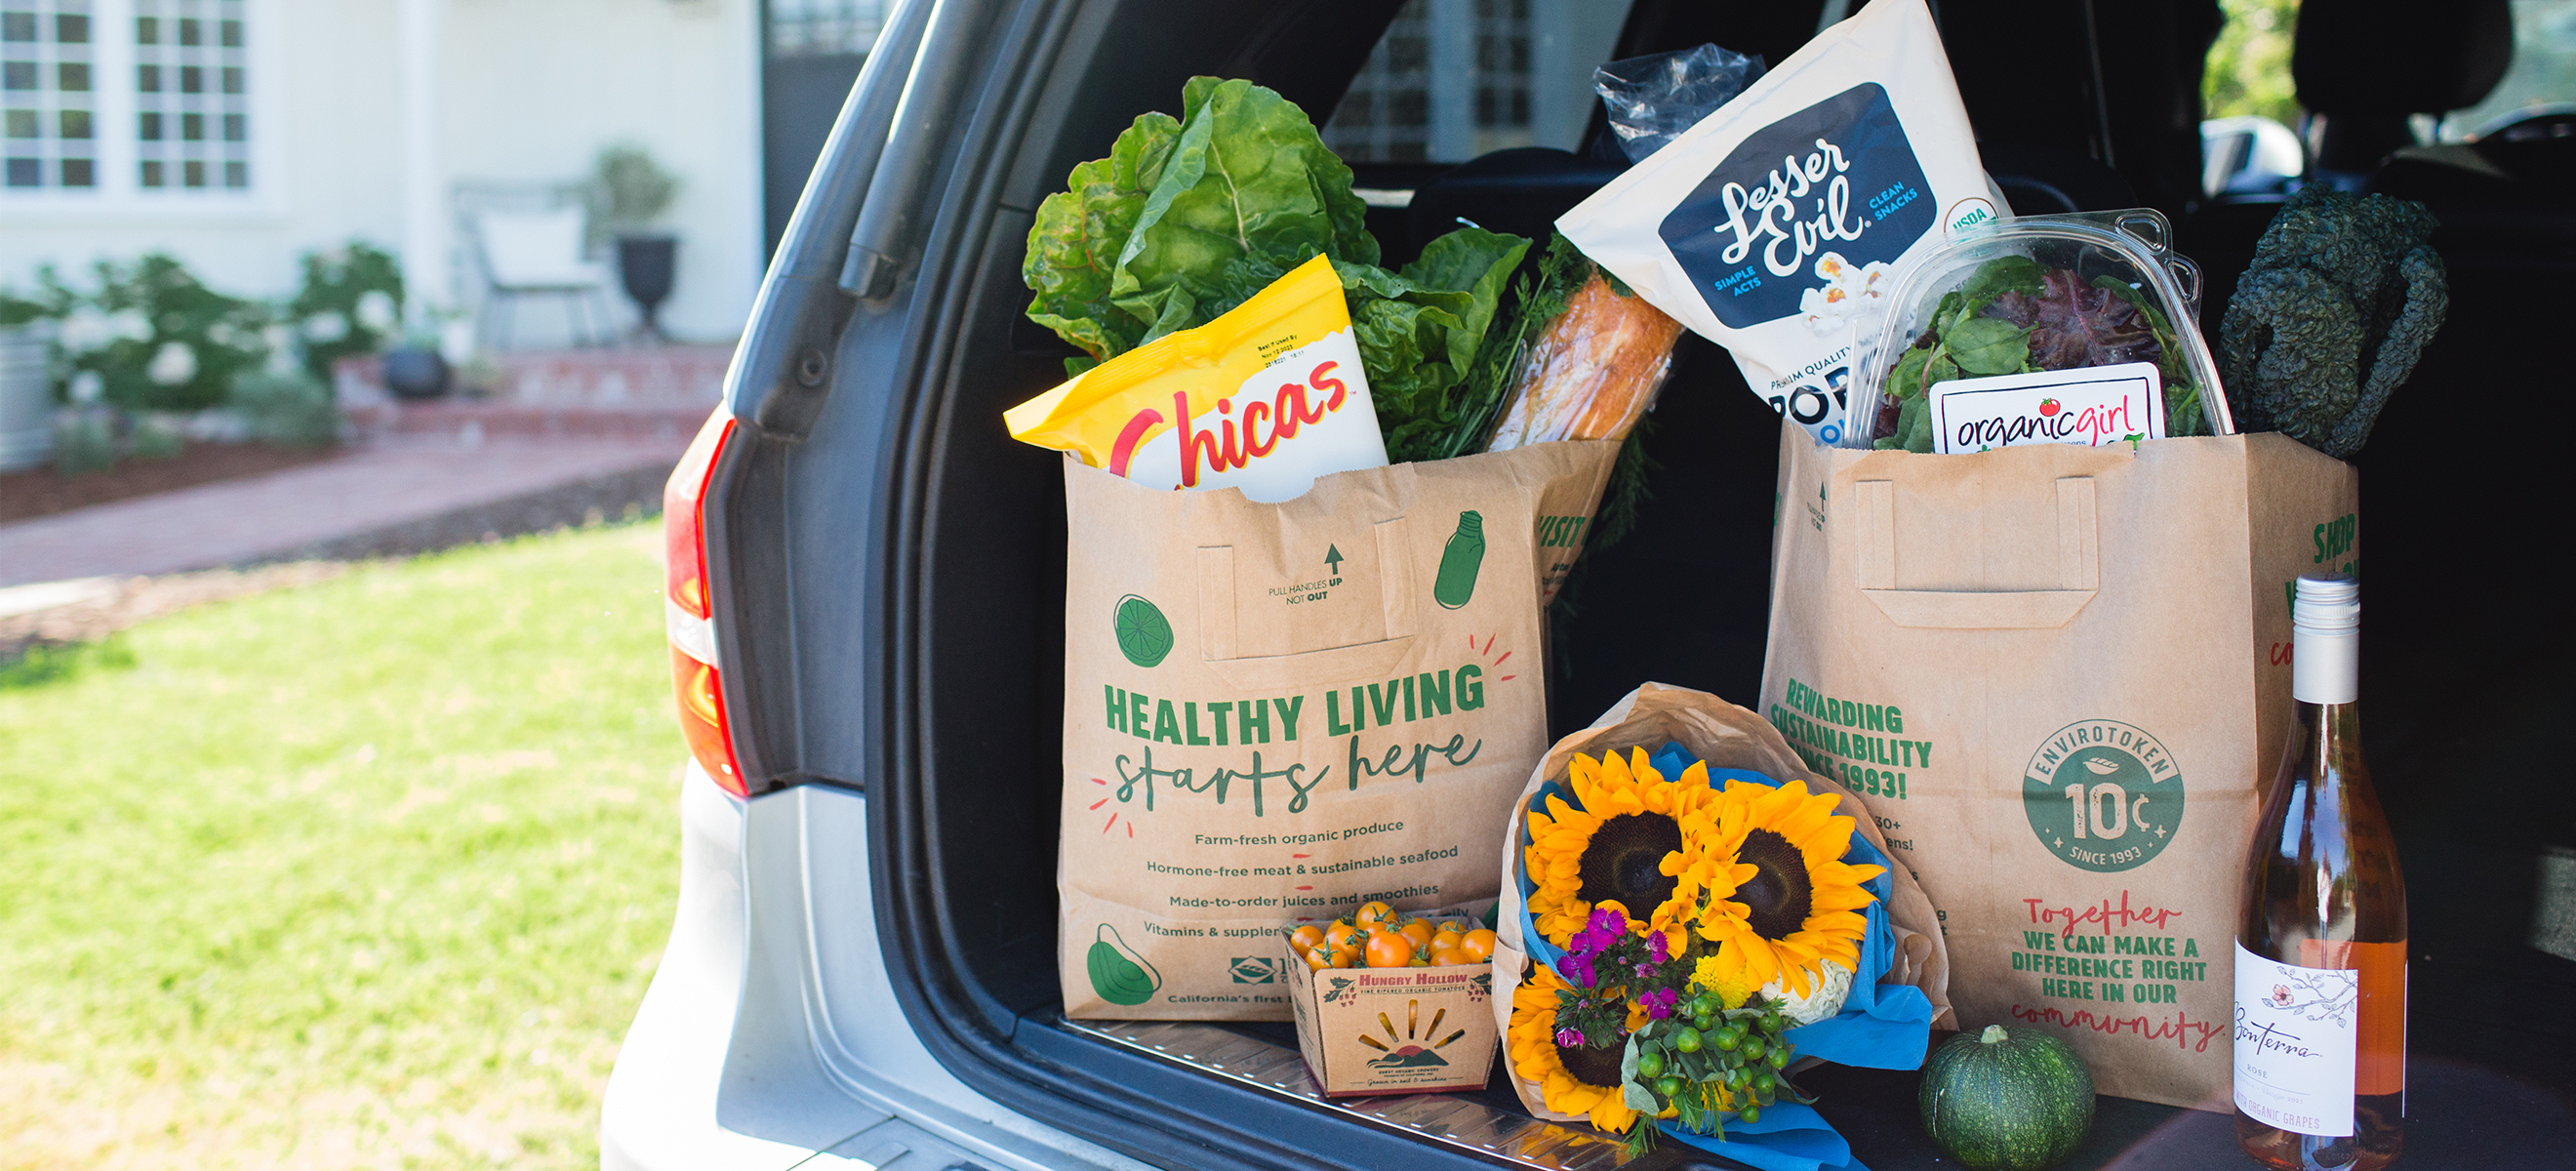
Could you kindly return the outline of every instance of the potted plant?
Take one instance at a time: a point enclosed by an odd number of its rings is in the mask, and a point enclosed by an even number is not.
[[[618,143],[600,151],[588,189],[593,234],[614,239],[621,285],[640,310],[639,334],[647,340],[662,340],[657,318],[659,306],[671,293],[676,267],[676,237],[651,227],[670,204],[679,182],[656,164],[642,147]]]

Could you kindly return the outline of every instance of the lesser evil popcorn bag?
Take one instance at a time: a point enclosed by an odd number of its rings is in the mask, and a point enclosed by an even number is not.
[[[1572,560],[1619,443],[1554,442],[1507,452],[1328,473],[1290,500],[1260,503],[1235,490],[1159,491],[1069,458],[1065,465],[1068,524],[1060,886],[1060,966],[1067,1015],[1081,1018],[1289,1020],[1289,976],[1277,933],[1291,918],[1334,918],[1374,899],[1405,909],[1491,905],[1498,888],[1497,826],[1547,745],[1540,635],[1543,603]]]
[[[1940,909],[1959,1027],[2038,1028],[2073,1045],[2105,1094],[2228,1110],[2234,935],[2249,834],[2289,733],[2290,591],[2300,573],[2350,571],[2357,558],[2358,472],[2279,434],[2173,438],[2092,448],[2053,444],[1949,455],[1826,448],[1792,425],[1783,427],[1770,627],[1760,709],[1811,768],[1837,779],[1865,803],[1895,862],[1910,871]]]

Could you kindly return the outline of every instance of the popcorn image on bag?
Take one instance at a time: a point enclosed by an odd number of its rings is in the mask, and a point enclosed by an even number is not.
[[[1892,266],[1882,260],[1854,266],[1838,252],[1824,252],[1814,267],[1814,274],[1826,283],[1804,291],[1800,301],[1805,323],[1819,336],[1830,336],[1847,331],[1856,317],[1871,321],[1882,310]]]

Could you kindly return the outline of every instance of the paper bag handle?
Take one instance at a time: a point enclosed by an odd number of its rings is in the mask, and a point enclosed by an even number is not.
[[[2056,479],[2059,589],[2049,590],[1989,592],[1970,591],[1902,590],[1895,588],[1896,534],[1893,481],[1861,481],[1855,484],[1856,572],[1858,588],[1896,625],[1914,628],[1979,629],[2045,629],[2063,626],[2094,598],[2099,589],[2099,547],[2095,487],[2092,477],[2068,477]]]
[[[1381,581],[1381,606],[1387,637],[1379,641],[1285,655],[1238,657],[1233,546],[1203,546],[1198,549],[1198,615],[1201,629],[1203,661],[1231,686],[1245,690],[1286,690],[1324,679],[1382,678],[1391,675],[1410,650],[1418,620],[1419,602],[1413,586],[1413,555],[1406,518],[1398,517],[1373,525]]]

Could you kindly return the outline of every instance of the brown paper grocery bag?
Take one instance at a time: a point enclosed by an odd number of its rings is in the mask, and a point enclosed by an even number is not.
[[[2351,568],[2357,558],[2357,472],[2278,434],[2168,439],[2101,448],[2043,445],[1950,456],[1824,448],[1784,426],[1770,624],[1761,710],[1806,761],[1861,795],[1897,860],[1911,868],[1942,914],[1959,1027],[2040,1028],[2072,1044],[2105,1094],[2225,1110],[2231,1081],[2232,945],[2248,837],[2290,722],[2289,590],[2298,574]]]
[[[1838,794],[1837,814],[1856,817],[1858,832],[1885,854],[1889,847],[1861,800],[1838,783],[1811,770],[1772,727],[1751,711],[1706,692],[1649,682],[1630,693],[1589,726],[1558,741],[1532,771],[1502,826],[1501,910],[1498,915],[1494,1007],[1498,1030],[1508,1039],[1513,993],[1522,983],[1529,950],[1522,939],[1519,894],[1511,857],[1521,846],[1521,813],[1544,783],[1566,780],[1571,759],[1577,752],[1594,757],[1641,747],[1650,754],[1668,743],[1678,742],[1713,768],[1754,770],[1780,781],[1805,780],[1811,792]],[[1894,891],[1887,914],[1897,940],[1890,969],[1879,983],[1909,984],[1921,988],[1935,1009],[1934,1028],[1958,1027],[1949,1007],[1949,965],[1934,906],[1911,874],[1900,868],[1890,874]],[[1526,1110],[1553,1121],[1580,1121],[1581,1117],[1546,1110],[1541,1089],[1510,1068],[1508,1050],[1504,1059],[1511,1081]]]
[[[1325,475],[1300,498],[1256,504],[1237,491],[1160,492],[1067,460],[1068,551],[1063,793],[1059,867],[1061,979],[1068,1016],[1166,1019],[1290,1019],[1287,974],[1276,932],[1289,919],[1343,915],[1374,899],[1405,909],[1492,903],[1498,870],[1495,828],[1547,743],[1540,631],[1542,604],[1569,565],[1620,445],[1596,440]]]

